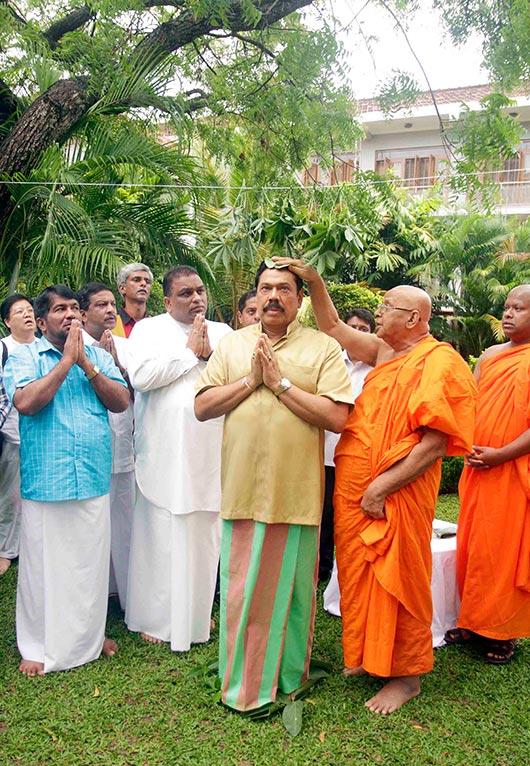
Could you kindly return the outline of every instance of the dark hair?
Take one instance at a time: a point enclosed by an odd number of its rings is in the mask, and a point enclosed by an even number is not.
[[[162,285],[163,289],[163,294],[166,298],[170,295],[174,281],[182,276],[188,276],[195,275],[199,276],[196,269],[186,264],[182,264],[168,270],[164,276]]]
[[[7,319],[9,319],[9,314],[13,305],[18,302],[25,301],[33,305],[32,300],[28,297],[22,294],[13,294],[4,300],[0,306],[0,315],[3,322]]]
[[[99,292],[106,291],[112,292],[111,288],[100,282],[89,282],[81,287],[77,295],[79,302],[80,309],[86,311],[89,307],[91,297]]]
[[[372,334],[375,330],[375,319],[373,315],[369,310],[362,308],[354,308],[346,313],[344,317],[344,322],[347,323],[349,319],[355,317],[366,323],[370,326],[370,331]]]
[[[263,261],[259,267],[256,273],[255,282],[255,286],[257,289],[259,282],[260,278],[263,272],[271,268]],[[287,273],[291,274],[294,278],[296,283],[297,289],[298,293],[303,287],[303,282],[301,278],[296,274],[286,269]]]
[[[50,299],[52,295],[55,295],[68,300],[77,300],[78,298],[77,294],[64,284],[58,284],[46,288],[35,298],[33,303],[35,318],[46,318],[47,315],[50,308]]]
[[[244,310],[247,302],[251,299],[256,297],[256,290],[254,289],[243,293],[239,299],[238,304],[238,310],[241,314]]]

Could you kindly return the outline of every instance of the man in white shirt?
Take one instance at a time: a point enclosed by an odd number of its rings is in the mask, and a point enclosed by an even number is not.
[[[172,651],[186,651],[194,644],[209,640],[211,612],[219,553],[220,531],[218,516],[221,500],[220,469],[223,418],[218,418],[202,424],[196,420],[193,409],[195,384],[209,357],[221,338],[232,330],[227,325],[206,320],[207,299],[205,286],[194,268],[183,265],[170,269],[164,277],[163,288],[166,314],[146,319],[136,325],[128,342],[128,370],[135,393],[135,434],[137,497],[134,512],[127,603],[125,621],[131,631],[139,631],[144,639],[154,643],[169,642]]]
[[[121,608],[125,611],[133,508],[135,500],[135,488],[133,430],[134,425],[132,388],[130,391],[131,397],[128,410],[118,413],[108,412],[112,439],[112,468],[110,490],[111,553],[109,593],[118,593]],[[125,381],[128,382],[126,356],[127,339],[111,334],[117,322],[116,302],[112,291],[104,283],[90,282],[82,287],[78,292],[79,301],[85,334],[85,344],[101,347],[111,354]]]
[[[319,582],[326,582],[332,574],[334,555],[334,518],[333,497],[335,482],[335,469],[334,454],[340,435],[326,430],[325,435],[325,491],[320,536],[319,565]],[[361,392],[366,376],[373,368],[365,363],[354,358],[344,350],[343,354],[351,382],[354,401]],[[371,312],[362,308],[354,308],[345,315],[344,322],[356,330],[366,333],[373,333],[375,329],[375,319]]]
[[[19,453],[20,441],[17,410],[12,406],[1,430],[3,438],[3,446],[0,458],[0,575],[6,572],[12,560],[19,555],[20,515],[21,500],[20,493],[20,457]],[[29,299],[21,294],[14,294],[5,299],[0,307],[0,316],[11,334],[2,340],[2,360],[8,356],[18,345],[30,343],[35,340],[36,324],[32,305]]]

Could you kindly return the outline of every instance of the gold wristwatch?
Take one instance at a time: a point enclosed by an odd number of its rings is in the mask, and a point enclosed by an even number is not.
[[[98,375],[101,371],[98,365],[94,365],[94,366],[90,373],[87,373],[86,376],[87,380],[90,381]]]

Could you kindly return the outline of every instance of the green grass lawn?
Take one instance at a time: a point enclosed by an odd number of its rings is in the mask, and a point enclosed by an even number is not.
[[[530,642],[520,642],[515,660],[507,667],[486,666],[473,652],[453,647],[435,651],[435,670],[424,679],[422,695],[389,717],[374,716],[362,705],[381,685],[374,679],[345,679],[341,674],[340,621],[322,612],[320,591],[313,656],[331,663],[334,671],[304,702],[304,726],[299,736],[291,737],[284,728],[280,716],[256,723],[216,705],[199,670],[216,655],[216,635],[207,646],[197,647],[185,655],[172,654],[166,646],[149,645],[127,631],[117,609],[109,613],[108,634],[120,643],[120,651],[112,660],[103,659],[78,669],[28,680],[19,673],[14,630],[16,567],[0,578],[0,601],[3,629],[0,639],[0,766],[95,766],[99,765],[140,766],[270,766],[290,764],[325,766],[382,764],[412,766],[439,764],[446,766],[526,766],[530,763],[530,699]],[[451,496],[441,498],[437,517],[456,521],[459,503]]]

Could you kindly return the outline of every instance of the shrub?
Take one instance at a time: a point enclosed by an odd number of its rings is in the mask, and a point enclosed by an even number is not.
[[[458,492],[458,484],[464,463],[464,458],[459,456],[455,456],[451,457],[445,457],[442,461],[442,474],[439,494],[453,494]]]
[[[377,307],[381,302],[381,291],[374,289],[370,289],[360,284],[343,284],[327,283],[327,289],[340,317],[344,317],[346,313],[355,308],[364,308],[369,310],[373,313]],[[309,298],[305,298],[299,314],[299,319],[304,325],[315,328],[316,323]]]

